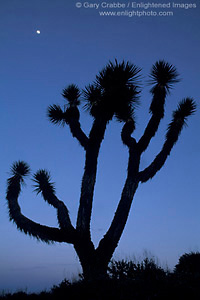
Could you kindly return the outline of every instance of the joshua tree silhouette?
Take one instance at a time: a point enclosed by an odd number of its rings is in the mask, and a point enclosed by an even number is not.
[[[120,63],[116,59],[114,63],[109,62],[105,67],[96,77],[95,81],[81,92],[76,85],[70,85],[61,93],[67,102],[63,109],[58,105],[48,106],[48,119],[55,124],[69,125],[72,134],[78,141],[85,151],[85,167],[82,182],[76,226],[72,225],[67,208],[64,203],[56,197],[54,185],[51,181],[49,173],[45,170],[40,170],[34,175],[35,191],[42,194],[43,198],[57,210],[59,228],[52,228],[36,223],[22,215],[18,201],[24,179],[28,175],[30,170],[28,165],[22,161],[14,163],[11,169],[12,175],[8,180],[7,195],[10,219],[16,223],[18,229],[46,243],[57,242],[64,242],[73,244],[78,256],[86,279],[103,278],[107,273],[108,264],[118,244],[126,223],[134,196],[139,184],[149,180],[162,168],[173,147],[177,141],[182,129],[186,123],[187,117],[195,112],[196,108],[195,102],[190,98],[183,99],[173,113],[172,120],[167,129],[165,141],[161,151],[144,171],[139,169],[141,156],[148,146],[152,138],[156,133],[161,120],[164,116],[164,109],[166,97],[174,83],[179,81],[176,68],[165,61],[159,61],[154,64],[150,73],[150,79],[152,99],[149,111],[151,116],[142,136],[137,142],[131,135],[135,129],[134,113],[139,100],[140,90],[140,69],[129,62],[124,61]],[[129,154],[127,176],[119,203],[110,226],[96,249],[91,239],[90,226],[94,190],[96,178],[98,155],[107,125],[113,119],[123,123],[121,134],[122,142],[127,146]],[[88,137],[82,130],[79,121],[79,106],[81,97],[85,103],[85,107],[93,118],[93,124]]]

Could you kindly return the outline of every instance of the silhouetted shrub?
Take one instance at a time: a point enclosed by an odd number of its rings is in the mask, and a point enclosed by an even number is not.
[[[157,294],[160,294],[161,290],[165,290],[166,281],[167,273],[161,267],[157,265],[154,259],[147,257],[140,262],[134,262],[130,260],[129,261],[125,260],[118,261],[112,260],[108,270],[110,278],[118,281],[118,283],[126,283],[130,293],[130,289],[134,291],[134,297],[140,297],[137,299],[148,299],[149,296],[151,300],[152,299],[156,299]]]
[[[115,279],[123,280],[124,279],[129,279],[133,280],[144,279],[153,280],[153,279],[157,280],[162,279],[166,276],[166,272],[159,266],[158,266],[153,258],[148,258],[148,257],[143,260],[144,261],[138,262],[136,263],[130,260],[130,261],[123,260],[119,261],[112,260],[109,266],[108,270],[110,278]]]
[[[189,252],[191,253],[186,253],[179,258],[179,262],[178,263],[175,267],[175,273],[194,274],[192,275],[200,276],[200,252]]]
[[[173,282],[179,290],[180,289],[185,296],[186,294],[191,297],[189,298],[192,299],[200,299],[200,253],[198,252],[189,252],[191,253],[186,253],[179,258],[179,263],[175,266],[174,271],[173,278]]]

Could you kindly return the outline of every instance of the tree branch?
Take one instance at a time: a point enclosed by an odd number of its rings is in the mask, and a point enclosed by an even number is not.
[[[152,116],[145,130],[143,135],[138,142],[138,149],[140,153],[144,152],[147,148],[151,140],[155,135],[158,129],[161,120],[164,116],[164,108],[166,93],[165,88],[160,86],[157,86],[153,91],[153,98],[152,102],[151,107]]]
[[[76,138],[79,142],[82,147],[83,147],[86,151],[88,142],[88,138],[81,128],[80,121],[79,123],[80,114],[78,108],[75,106],[71,106],[65,110],[63,111],[59,105],[50,105],[47,111],[47,115],[50,121],[54,124],[60,124],[64,126],[64,124],[65,124],[69,125],[72,136]]]
[[[167,158],[170,154],[173,147],[176,143],[183,128],[186,123],[187,117],[195,112],[196,108],[196,104],[194,103],[193,99],[187,98],[182,100],[179,104],[177,109],[173,113],[173,118],[171,122],[168,126],[168,129],[166,135],[166,140],[161,151],[160,152],[156,157],[152,163],[144,170],[140,172],[139,173],[139,179],[141,182],[145,182],[154,177],[157,172],[162,168]]]
[[[82,147],[86,150],[87,148],[88,142],[88,138],[81,128],[81,126],[79,120],[80,115],[77,107],[71,107],[67,109],[65,113],[65,120],[66,124],[68,124],[73,137],[75,137],[79,142]]]
[[[143,171],[139,172],[139,180],[142,182],[146,182],[150,179],[154,177],[157,172],[162,168],[174,145],[168,141],[166,141],[163,146],[162,150],[160,152],[156,157],[152,163],[145,169]]]
[[[133,119],[129,119],[124,125],[122,129],[121,136],[122,141],[129,149],[135,147],[136,142],[134,138],[131,137],[131,135],[135,129],[135,123]]]
[[[129,157],[127,177],[122,193],[121,198],[116,211],[110,227],[107,232],[103,238],[100,242],[98,247],[96,251],[101,255],[103,254],[108,263],[113,253],[118,244],[128,218],[133,198],[134,195],[138,186],[138,170],[139,168],[140,156],[137,149],[137,145],[135,139],[131,137],[131,134],[134,129],[133,124],[128,121],[124,126],[122,130],[122,134],[121,134],[123,142],[128,146],[129,150]]]
[[[174,66],[162,60],[155,63],[152,67],[150,74],[150,83],[154,85],[151,90],[153,97],[149,110],[152,116],[147,126],[143,135],[138,143],[138,149],[140,153],[144,152],[147,148],[152,138],[156,133],[158,129],[159,124],[161,120],[164,116],[164,109],[165,101],[167,93],[169,93],[171,88],[172,88],[173,84],[179,82],[179,77],[178,79],[179,74]]]
[[[50,182],[50,174],[45,170],[40,170],[35,174],[34,175],[34,179],[33,179],[36,184],[35,187],[36,187],[35,191],[38,193],[41,193],[45,201],[46,201],[55,208],[57,209],[57,216],[60,228],[69,230],[73,232],[75,230],[71,223],[68,210],[64,203],[57,198],[55,194],[55,191],[54,184]]]
[[[74,243],[76,238],[75,233],[64,229],[61,229],[45,226],[35,222],[29,219],[22,214],[20,207],[18,203],[18,198],[21,191],[21,185],[23,182],[23,175],[16,172],[15,175],[8,179],[7,196],[9,212],[10,220],[13,220],[16,224],[18,229],[22,231],[27,234],[47,243],[58,242]],[[21,162],[18,164],[22,164]]]
[[[103,140],[106,128],[107,123],[108,123],[106,119],[96,118],[94,121],[89,137],[88,146],[86,152],[86,156],[84,172],[82,181],[80,202],[77,219],[77,225],[76,227],[78,231],[83,233],[90,236],[90,224],[93,198],[94,188],[96,180],[97,164],[99,152],[102,140]]]

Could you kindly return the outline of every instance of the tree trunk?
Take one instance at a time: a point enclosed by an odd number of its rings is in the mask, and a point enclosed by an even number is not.
[[[93,244],[90,239],[86,239],[86,236],[85,238],[81,238],[75,243],[74,247],[77,254],[83,271],[83,275],[85,280],[90,281],[102,280],[106,278],[107,278],[107,273],[108,265],[109,261],[106,261],[104,256],[98,254],[98,256]]]
[[[103,280],[107,279],[108,275],[107,274],[108,265],[101,264],[100,265],[98,261],[94,261],[93,263],[84,265],[83,270],[83,275],[85,280],[90,281],[96,281]]]

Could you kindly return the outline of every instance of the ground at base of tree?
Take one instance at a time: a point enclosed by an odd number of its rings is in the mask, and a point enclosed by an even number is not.
[[[108,278],[104,280],[92,281],[87,281],[80,279],[74,282],[71,282],[65,279],[58,286],[54,286],[49,292],[42,292],[39,294],[28,294],[24,292],[20,292],[13,294],[8,294],[0,296],[0,300],[19,299],[37,300],[41,299],[46,300],[62,299],[71,300],[81,299],[94,300],[113,300],[111,299],[120,300],[167,300],[171,299],[182,300],[200,300],[200,252],[192,253],[182,255],[180,258],[178,263],[175,267],[173,273],[165,270],[156,264],[155,260],[151,258],[146,258],[141,262],[137,262],[124,260],[118,261],[111,261],[108,271]]]
[[[98,300],[116,299],[123,300],[147,300],[160,299],[164,300],[173,299],[181,300],[185,299],[190,300],[195,300],[200,299],[200,287],[196,285],[192,285],[179,282],[173,282],[173,279],[169,279],[161,282],[152,284],[152,283],[147,281],[145,282],[140,281],[140,282],[128,280],[116,280],[111,279],[103,281],[97,283],[91,282],[78,281],[74,283],[71,283],[65,280],[57,287],[53,287],[50,292],[42,292],[39,294],[27,294],[24,292],[20,292],[13,294],[8,294],[0,297],[1,300],[16,299],[24,300],[22,299],[34,300],[45,299],[43,300],[66,299],[73,300],[77,299]]]

